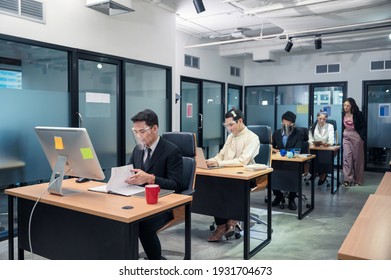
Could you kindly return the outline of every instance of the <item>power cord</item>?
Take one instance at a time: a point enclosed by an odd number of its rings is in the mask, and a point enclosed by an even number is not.
[[[57,178],[51,182],[48,186],[40,195],[36,201],[31,211],[29,219],[28,228],[28,233],[29,247],[31,255],[31,258],[34,259],[33,256],[33,251],[31,239],[31,223],[33,214],[36,207],[36,206],[42,197],[48,190],[52,184],[56,182],[59,179]]]

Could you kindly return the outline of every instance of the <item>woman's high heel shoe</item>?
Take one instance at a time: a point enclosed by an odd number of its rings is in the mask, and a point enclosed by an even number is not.
[[[236,228],[239,232],[243,230],[242,229],[239,222],[235,220],[228,220],[226,225],[227,231],[225,234],[226,239],[230,238],[231,237],[235,234],[235,230]]]
[[[216,229],[213,232],[208,238],[208,242],[216,242],[221,241],[223,236],[227,233],[227,229],[226,224],[222,224],[224,225],[217,225]]]

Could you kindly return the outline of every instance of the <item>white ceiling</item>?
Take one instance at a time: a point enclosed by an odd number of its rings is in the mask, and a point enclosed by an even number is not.
[[[391,0],[268,0],[203,0],[205,11],[197,14],[192,0],[145,0],[159,6],[175,11],[177,15],[177,29],[186,33],[202,39],[202,44],[187,46],[200,48],[215,45],[223,46],[223,55],[241,55],[245,53],[251,53],[255,56],[260,53],[260,49],[273,52],[283,52],[289,36],[292,37],[293,45],[290,54],[314,52],[328,53],[349,52],[358,52],[385,49],[391,50],[391,41],[388,37],[391,32]],[[322,49],[314,50],[314,39],[317,34],[322,36]]]

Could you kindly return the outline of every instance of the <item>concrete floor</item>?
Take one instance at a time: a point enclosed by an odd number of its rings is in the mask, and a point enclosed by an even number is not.
[[[325,184],[318,187],[315,180],[315,209],[307,216],[301,220],[297,220],[297,212],[277,207],[273,208],[272,221],[273,233],[271,242],[251,259],[264,260],[337,260],[337,252],[369,195],[374,193],[384,174],[379,173],[365,172],[365,185],[346,188],[341,187],[336,194],[332,195]],[[209,225],[213,222],[213,217],[196,214],[192,214],[192,259],[201,260],[228,260],[243,259],[243,238],[213,243],[205,241],[210,234]],[[183,224],[166,230],[159,234],[164,252],[162,253],[168,259],[179,259],[183,258],[184,242],[183,233],[184,229]],[[265,219],[266,209],[264,199],[267,191],[252,194],[251,202],[253,211]],[[251,245],[265,237],[264,232],[267,228],[263,225],[254,225],[251,229]],[[0,244],[0,261],[8,258],[8,242],[3,240]],[[26,259],[41,259],[41,257],[25,253]],[[305,186],[303,190],[309,197],[310,186]]]

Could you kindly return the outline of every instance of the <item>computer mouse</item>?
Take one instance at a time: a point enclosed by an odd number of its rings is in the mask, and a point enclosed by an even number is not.
[[[78,183],[84,183],[90,181],[90,179],[81,177],[81,178],[76,179],[75,182]]]

